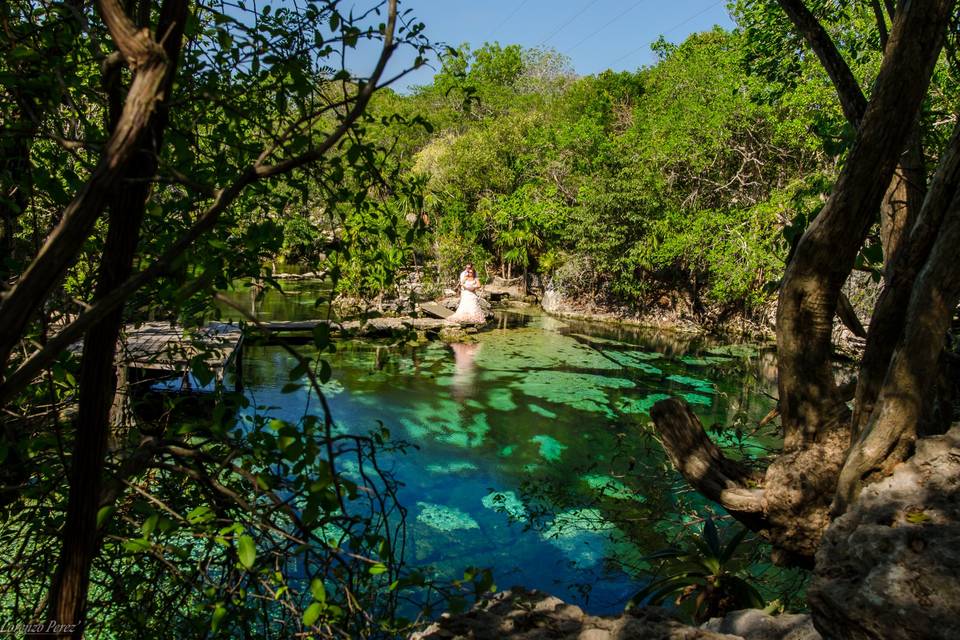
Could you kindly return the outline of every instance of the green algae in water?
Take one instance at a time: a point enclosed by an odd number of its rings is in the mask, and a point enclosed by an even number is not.
[[[437,441],[465,448],[473,448],[481,445],[490,429],[485,414],[476,414],[471,422],[462,429],[451,428],[447,433],[436,435],[435,438]]]
[[[488,395],[488,401],[490,408],[500,411],[515,411],[519,406],[513,401],[512,392],[506,388],[495,388],[490,391]]]
[[[508,514],[512,518],[518,520],[524,520],[527,516],[527,511],[525,505],[516,495],[513,491],[491,493],[483,497],[481,501],[485,508]]]
[[[757,345],[745,344],[737,344],[733,345],[725,345],[706,349],[707,352],[715,355],[736,357],[740,358],[753,357],[759,354],[759,348]]]
[[[461,405],[455,401],[444,399],[439,399],[432,403],[420,403],[415,405],[412,417],[404,416],[399,419],[400,424],[405,428],[410,439],[416,441],[428,439],[465,448],[478,447],[483,443],[490,428],[486,418],[486,414],[480,413],[475,414],[470,422],[464,424]]]
[[[471,462],[465,461],[453,461],[445,464],[432,464],[427,466],[426,470],[431,473],[438,474],[459,474],[470,471],[475,471],[479,469],[477,465]]]
[[[501,330],[480,334],[478,339],[483,348],[478,351],[475,362],[478,367],[486,370],[522,372],[531,369],[555,369],[561,367],[608,370],[620,369],[619,365],[613,362],[591,347],[582,344],[568,336],[547,332],[529,327],[519,329]]]
[[[698,391],[705,393],[714,393],[714,384],[708,381],[696,378],[680,375],[668,375],[666,379],[683,385],[693,387]]]
[[[422,440],[426,438],[430,435],[431,431],[426,425],[414,421],[407,418],[400,418],[400,424],[406,429],[408,437],[412,440]]]
[[[682,396],[688,403],[692,404],[696,404],[708,406],[712,404],[712,399],[703,395],[698,394],[694,393],[689,393],[685,394],[682,394]]]
[[[615,416],[609,406],[606,389],[615,389],[632,388],[636,384],[630,380],[596,375],[554,371],[535,371],[510,385],[527,395],[558,404],[563,404],[574,409],[607,414],[611,418]]]
[[[637,369],[652,375],[659,375],[663,373],[661,369],[643,360],[651,360],[659,357],[659,353],[651,357],[639,359],[630,354],[638,354],[646,352],[624,352],[607,350],[603,352],[607,357],[625,367]],[[654,354],[644,354],[648,356]]]
[[[649,415],[649,411],[655,403],[661,400],[669,399],[671,396],[664,394],[651,394],[640,399],[622,397],[617,403],[616,408],[621,412],[627,414],[645,414]]]
[[[534,403],[528,403],[528,408],[531,412],[550,419],[555,419],[558,417],[557,414]]]
[[[582,476],[583,481],[592,489],[600,493],[605,497],[624,500],[630,500],[639,502],[643,502],[647,499],[642,495],[634,492],[622,482],[610,476],[604,475],[591,474]]]
[[[461,530],[479,529],[479,524],[470,516],[457,508],[432,503],[416,502],[421,509],[416,520],[439,531],[446,532]]]
[[[616,340],[592,336],[586,335],[587,334],[571,333],[573,334],[566,334],[592,344],[615,346],[622,346],[633,347],[637,345]]]
[[[531,438],[531,441],[539,444],[539,453],[541,457],[548,461],[554,462],[559,460],[567,446],[549,435],[538,435]]]
[[[644,361],[660,359],[663,354],[656,352],[649,352],[635,350],[631,351],[621,352],[637,361]]]
[[[508,457],[512,455],[516,447],[515,445],[507,445],[502,448],[498,454],[502,457]]]
[[[724,356],[685,356],[680,358],[680,361],[688,365],[695,366],[707,366],[721,364],[725,364],[731,362],[731,358]]]
[[[344,386],[339,380],[329,380],[329,381],[320,385],[320,389],[324,395],[329,397],[338,395],[346,391]]]

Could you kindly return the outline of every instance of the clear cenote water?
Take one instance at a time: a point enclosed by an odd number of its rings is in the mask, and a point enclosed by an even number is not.
[[[736,424],[755,425],[772,408],[772,356],[750,346],[716,346],[672,334],[643,332],[601,324],[561,321],[538,312],[499,312],[495,328],[476,335],[477,343],[448,345],[438,342],[392,346],[365,341],[341,341],[329,359],[334,376],[323,388],[339,428],[360,434],[375,430],[381,420],[393,437],[417,445],[403,454],[390,454],[380,461],[401,483],[399,498],[408,511],[406,561],[415,566],[430,566],[437,577],[456,579],[467,566],[490,567],[500,589],[515,585],[543,589],[595,613],[616,612],[642,586],[650,568],[641,558],[674,542],[680,529],[707,506],[675,472],[652,434],[648,410],[656,400],[672,396],[686,397],[705,424],[723,427],[714,437],[734,455],[754,455],[776,442],[754,436],[741,441],[736,436]],[[309,408],[306,392],[281,394],[294,361],[280,347],[251,347],[244,353],[244,383],[253,405],[272,406],[275,417],[297,421]],[[262,318],[297,319],[321,316],[313,305],[319,283],[295,282],[286,297],[272,293],[254,306]]]

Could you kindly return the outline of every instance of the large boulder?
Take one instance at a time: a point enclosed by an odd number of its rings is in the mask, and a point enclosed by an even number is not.
[[[865,488],[854,506],[828,528],[816,557],[815,577],[807,594],[816,626],[826,639],[951,639],[960,637],[957,626],[960,615],[960,426],[955,425],[947,434],[918,440],[915,455],[887,478]]]
[[[774,616],[757,609],[747,609],[732,612],[721,618],[713,618],[701,627],[714,632],[730,634],[750,640],[821,640],[821,635],[816,631],[810,614],[782,614]]]

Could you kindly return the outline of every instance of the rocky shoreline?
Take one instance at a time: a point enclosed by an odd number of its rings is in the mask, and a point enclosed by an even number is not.
[[[821,636],[814,627],[810,616],[806,614],[784,614],[776,616],[754,609],[733,612],[722,618],[712,619],[700,627],[688,626],[675,619],[667,610],[657,607],[644,607],[615,616],[591,616],[578,607],[543,592],[515,587],[480,601],[469,611],[456,615],[445,614],[425,629],[410,636],[410,640],[618,640],[630,638],[656,640],[820,640]]]

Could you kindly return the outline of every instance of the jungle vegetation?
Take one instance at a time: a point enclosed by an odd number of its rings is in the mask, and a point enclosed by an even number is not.
[[[0,610],[4,617],[94,624],[120,639],[161,627],[176,637],[312,633],[330,638],[401,634],[408,622],[395,615],[407,589],[427,589],[422,575],[397,565],[403,542],[389,476],[377,473],[361,487],[336,473],[335,458],[348,455],[374,465],[383,438],[334,436],[329,413],[293,424],[263,418],[238,430],[231,419],[244,396],[224,391],[210,420],[171,422],[163,416],[127,431],[114,363],[118,333],[126,322],[169,317],[194,326],[210,317],[216,292],[245,277],[271,283],[272,265],[286,260],[327,272],[339,292],[363,296],[391,293],[406,270],[418,266],[442,284],[470,259],[489,275],[538,277],[585,299],[634,307],[680,291],[704,307],[752,315],[775,302],[783,453],[761,474],[715,458],[694,415],[670,400],[655,415],[668,454],[691,438],[702,445],[708,473],[677,465],[695,487],[772,543],[779,561],[809,566],[824,528],[871,482],[911,455],[917,437],[944,431],[946,415],[941,356],[960,292],[957,103],[955,2],[740,0],[731,6],[739,27],[695,34],[679,44],[658,40],[656,65],[578,78],[557,52],[491,43],[445,48],[433,83],[400,95],[383,72],[396,49],[412,49],[417,67],[436,49],[413,14],[392,0],[344,13],[336,0],[277,6],[186,0],[11,0],[0,5],[0,421]],[[842,286],[854,270],[886,284],[865,329],[846,319],[867,341],[854,387],[837,385],[831,365],[834,315],[845,307]],[[290,380],[318,387],[330,374],[322,359],[301,359]],[[350,62],[359,46],[380,48],[371,70]],[[315,347],[332,349],[329,334],[317,331]],[[286,583],[292,566],[309,590]],[[490,587],[489,575],[475,573],[477,591]]]

